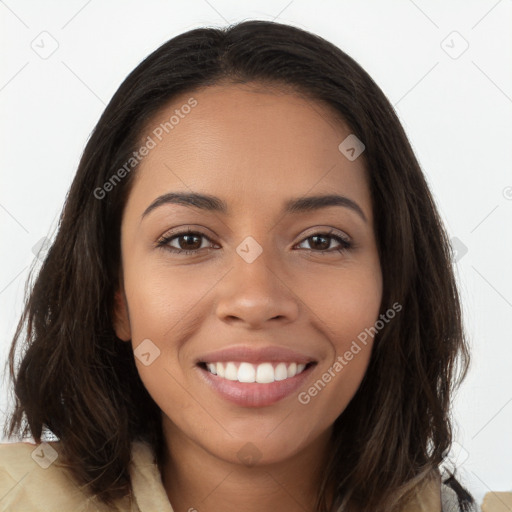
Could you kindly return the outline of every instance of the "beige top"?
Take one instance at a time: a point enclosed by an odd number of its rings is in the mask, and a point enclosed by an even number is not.
[[[135,441],[132,445],[132,461],[129,468],[133,488],[134,500],[131,506],[128,498],[119,501],[116,508],[108,508],[96,499],[79,488],[65,468],[58,466],[59,441],[42,443],[39,445],[23,442],[0,444],[0,512],[67,512],[71,511],[80,512],[86,511],[105,512],[109,511],[126,512],[173,512],[172,508],[163,485],[158,467],[154,461],[152,449],[148,444]],[[418,492],[416,501],[406,508],[406,512],[441,512],[440,478],[434,480],[420,492]]]
[[[481,509],[482,509],[482,512],[508,512],[512,511],[512,492],[488,492],[484,497]]]
[[[0,512],[58,512],[81,511],[152,512],[173,512],[162,482],[158,467],[153,461],[152,451],[148,443],[134,442],[132,446],[132,462],[129,468],[135,499],[131,507],[128,498],[119,501],[116,508],[107,507],[98,500],[79,488],[66,469],[58,466],[59,441],[43,443],[39,445],[24,442],[0,444]]]

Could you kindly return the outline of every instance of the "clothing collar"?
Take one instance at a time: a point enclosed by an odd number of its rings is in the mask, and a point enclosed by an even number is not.
[[[132,463],[130,466],[130,474],[134,496],[140,512],[153,512],[157,510],[160,512],[174,512],[162,482],[161,475],[155,460],[153,451],[151,447],[148,443],[140,441],[134,441],[132,444]]]

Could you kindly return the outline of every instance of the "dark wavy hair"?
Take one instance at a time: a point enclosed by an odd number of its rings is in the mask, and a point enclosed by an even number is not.
[[[60,216],[58,230],[29,293],[27,280],[25,304],[9,353],[9,374],[14,387],[15,403],[4,429],[5,436],[24,438],[29,433],[38,443],[46,430],[58,437],[73,477],[107,505],[132,492],[129,474],[131,441],[144,440],[153,447],[160,468],[165,447],[160,410],[143,385],[136,368],[132,345],[120,342],[113,329],[114,299],[120,280],[120,228],[123,211],[136,169],[125,177],[101,201],[94,195],[135,152],[148,124],[176,95],[221,83],[257,83],[296,92],[309,101],[325,103],[367,147],[362,155],[368,172],[375,223],[375,233],[383,277],[382,314],[397,300],[404,311],[376,335],[368,369],[356,394],[334,424],[331,455],[318,494],[316,511],[334,511],[341,505],[360,512],[397,510],[420,484],[437,471],[452,443],[451,396],[467,373],[469,358],[449,240],[421,169],[393,107],[375,82],[353,59],[325,39],[290,25],[251,20],[222,28],[198,28],[174,37],[151,54],[130,73],[112,98],[90,136]],[[21,339],[25,350],[16,365],[16,354]],[[336,489],[332,503],[327,503],[327,489]]]

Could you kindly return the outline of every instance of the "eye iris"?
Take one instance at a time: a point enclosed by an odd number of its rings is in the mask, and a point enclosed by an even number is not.
[[[199,249],[201,245],[201,243],[200,236],[195,235],[191,234],[184,234],[186,235],[181,235],[178,240],[179,240],[179,244],[182,249],[186,250],[190,250]],[[193,241],[191,245],[187,242],[184,244],[181,243],[183,239],[189,240],[190,241],[193,239],[199,240],[199,244],[198,245],[196,241],[197,248],[193,246]]]
[[[310,240],[315,240],[315,241],[312,245],[313,248],[320,249],[328,249],[330,244],[330,238],[327,236],[319,235],[315,235],[311,237],[310,236]],[[325,242],[318,244],[316,243],[317,239],[318,241],[320,239],[324,241]]]
[[[170,239],[178,240],[179,249],[176,248],[177,251],[182,251],[191,253],[201,249],[203,235],[197,233],[190,232],[174,236],[167,239],[168,244]],[[325,252],[329,249],[332,240],[338,238],[328,234],[316,234],[305,239],[309,241],[310,248],[319,252]]]

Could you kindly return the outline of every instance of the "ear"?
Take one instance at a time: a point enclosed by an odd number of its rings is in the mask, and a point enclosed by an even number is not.
[[[131,333],[127,302],[123,288],[115,292],[115,299],[113,319],[113,326],[118,338],[124,341],[131,341]]]

